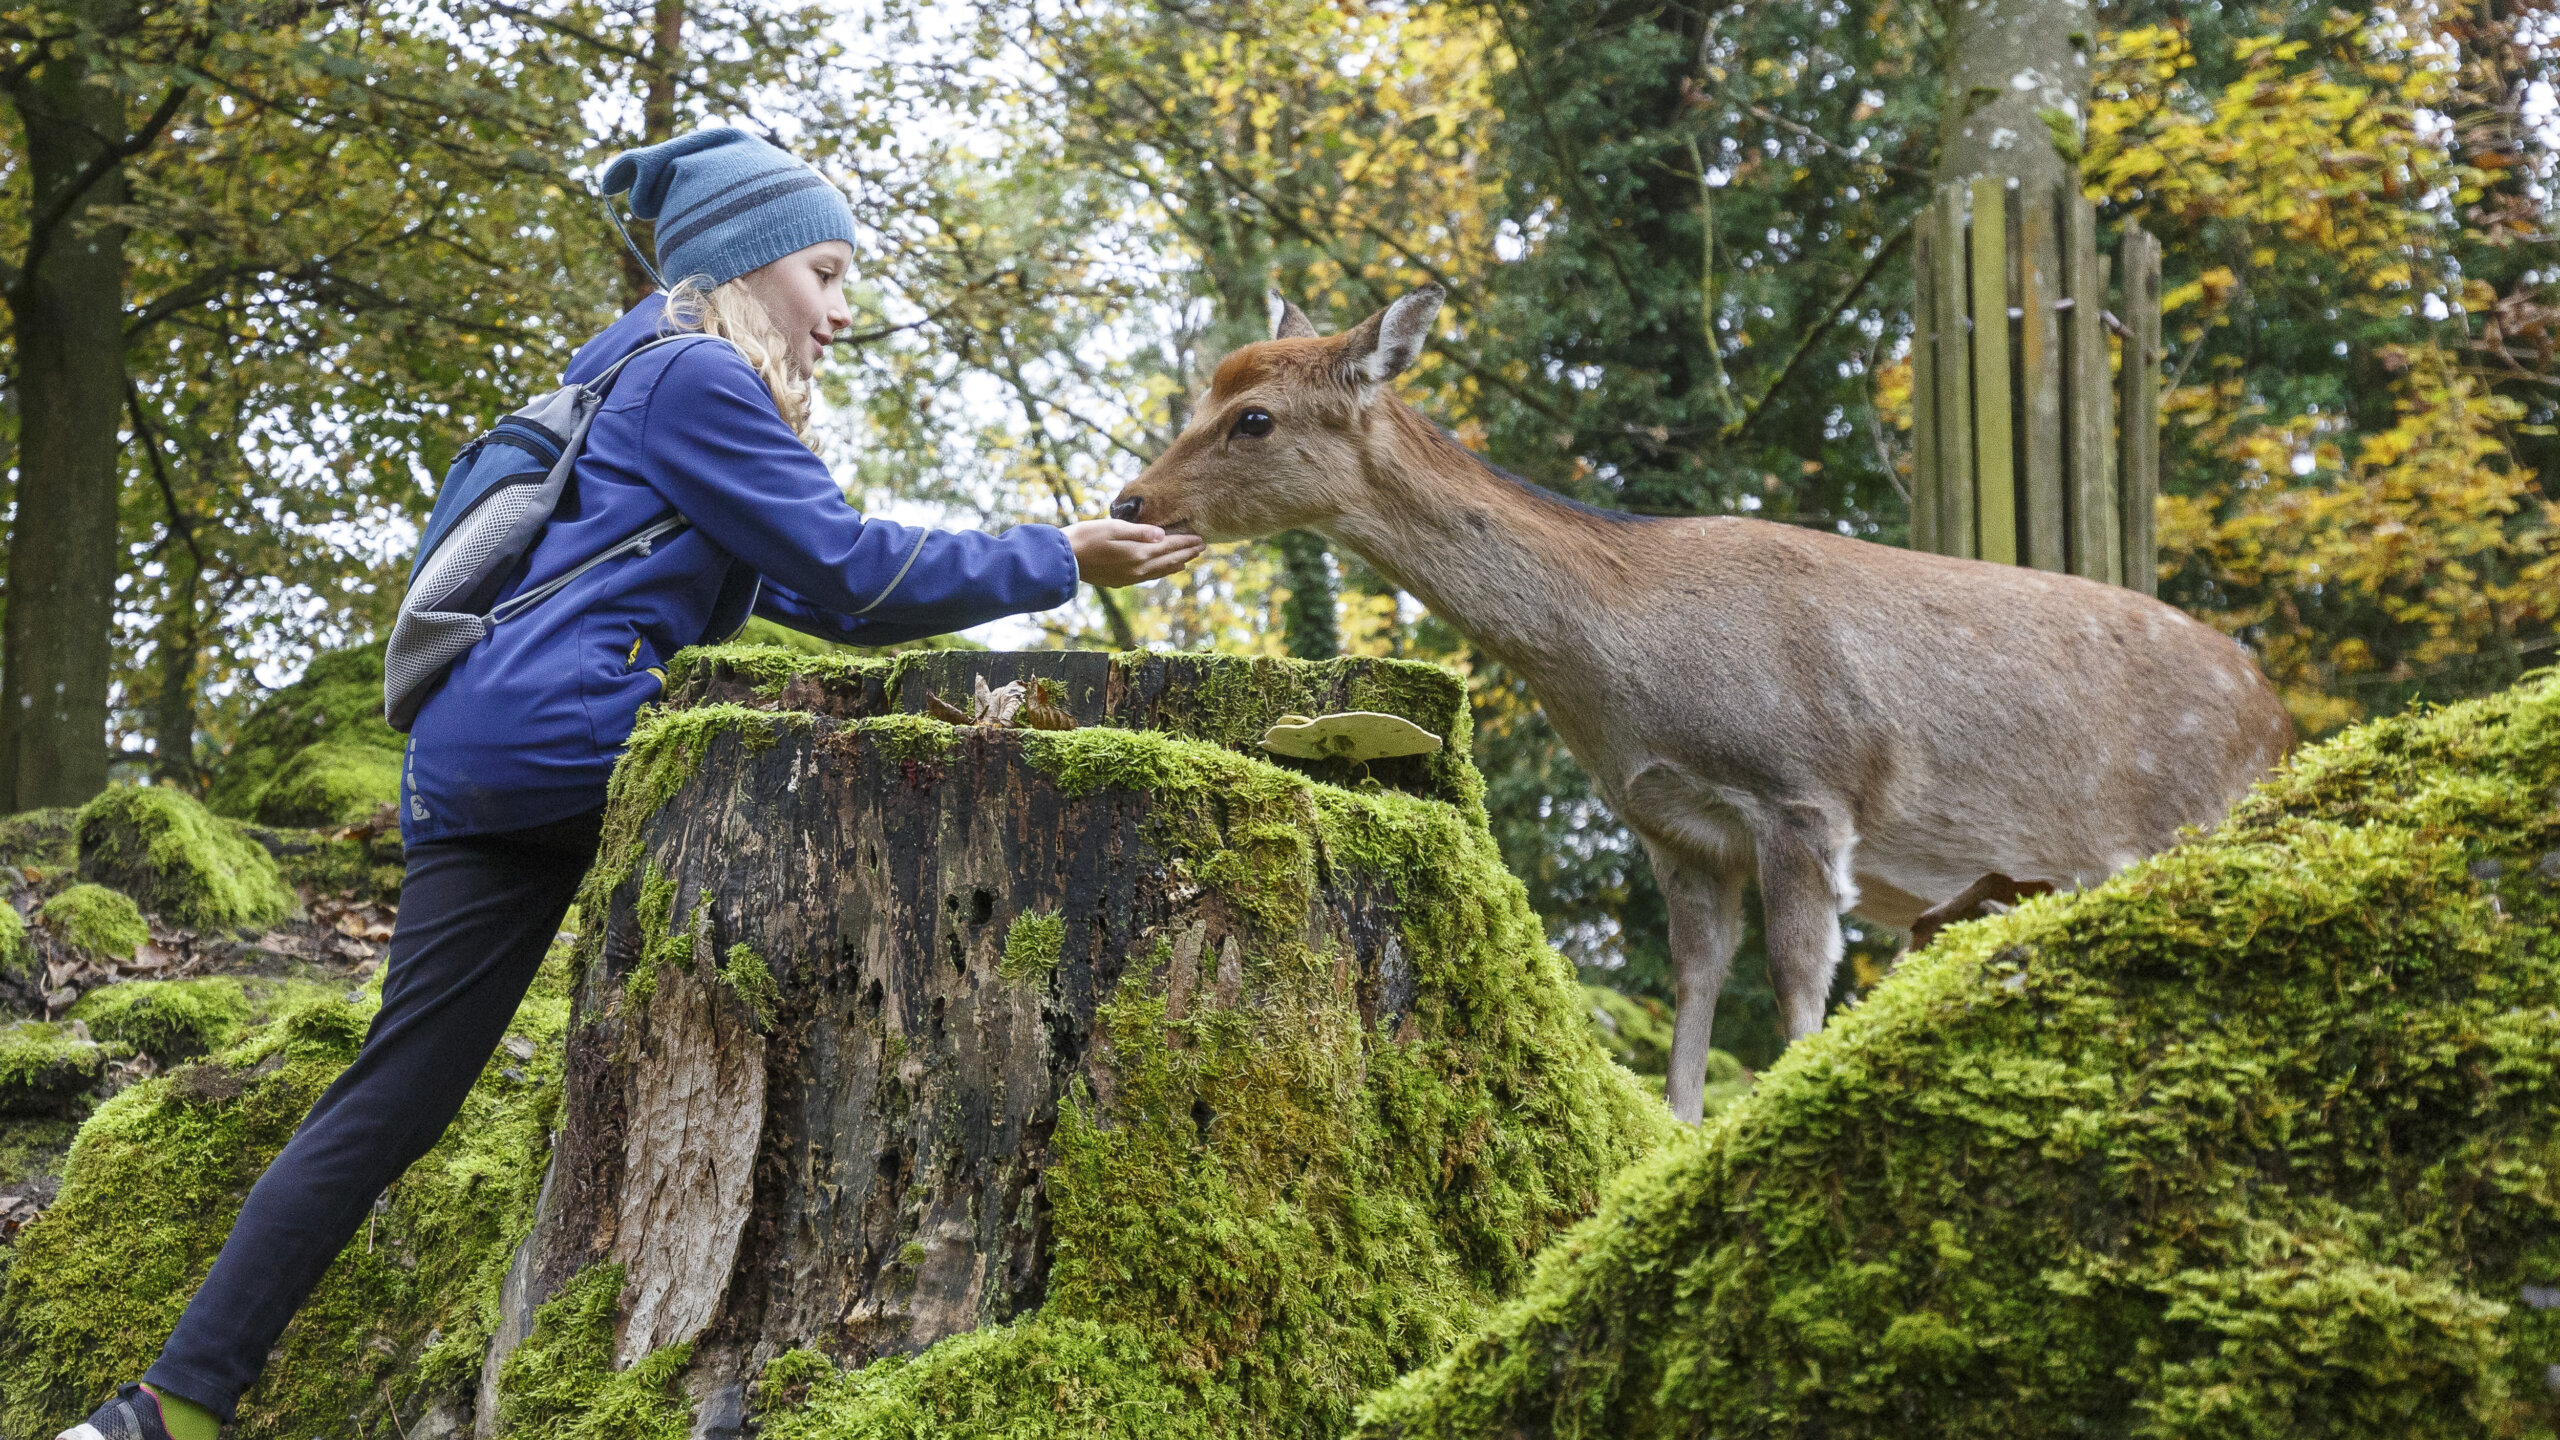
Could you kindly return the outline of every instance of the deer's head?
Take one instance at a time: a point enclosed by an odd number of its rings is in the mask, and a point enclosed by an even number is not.
[[[1273,295],[1273,339],[1241,347],[1223,361],[1183,434],[1113,500],[1111,516],[1222,541],[1250,539],[1300,527],[1317,527],[1361,505],[1369,481],[1363,460],[1373,409],[1396,404],[1383,387],[1417,358],[1444,296],[1441,287],[1427,284],[1338,336],[1319,337],[1301,310]]]

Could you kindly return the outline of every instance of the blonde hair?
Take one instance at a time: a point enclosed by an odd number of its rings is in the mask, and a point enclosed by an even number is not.
[[[665,304],[666,323],[672,332],[693,331],[725,339],[735,346],[765,383],[783,419],[815,454],[821,446],[811,427],[812,394],[810,378],[796,373],[788,347],[764,306],[735,279],[706,289],[690,276],[670,287]]]

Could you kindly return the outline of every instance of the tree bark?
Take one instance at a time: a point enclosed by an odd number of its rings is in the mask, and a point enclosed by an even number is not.
[[[1340,652],[1337,588],[1324,539],[1310,531],[1292,530],[1275,537],[1271,543],[1290,593],[1282,614],[1286,652],[1294,658],[1317,660],[1332,658]]]
[[[2090,79],[2087,53],[2095,25],[2090,0],[1951,0],[1947,5],[1947,111],[1943,122],[1938,177],[1942,184],[1988,174],[2015,179],[2023,193],[2044,197],[2076,176],[2076,168],[2056,149],[2048,113],[2065,116],[2076,133],[2085,130]]]
[[[189,545],[169,546],[166,563],[173,573],[169,606],[160,623],[157,636],[160,683],[150,711],[155,751],[151,771],[156,783],[176,786],[191,794],[200,794],[203,778],[196,763],[194,736],[198,721],[196,688],[198,655],[202,647],[197,608],[202,564]]]
[[[683,32],[688,13],[685,0],[656,0],[652,18],[649,76],[643,103],[643,145],[655,145],[673,137],[674,132],[678,74],[684,63]],[[626,248],[618,254],[626,290],[626,306],[635,305],[656,288],[639,257]],[[634,244],[654,250],[654,221],[626,220]]]
[[[1382,692],[1361,660],[1314,668],[1162,656],[1139,663],[1074,653],[929,655],[885,676],[799,676],[783,687],[715,665],[679,678],[671,706],[759,704],[789,715],[737,717],[711,733],[696,771],[641,827],[631,873],[614,888],[578,992],[560,1130],[538,1220],[512,1271],[477,1413],[491,1434],[495,1377],[534,1308],[590,1264],[624,1266],[616,1365],[688,1340],[699,1434],[729,1433],[759,1367],[785,1349],[815,1345],[846,1364],[904,1352],[1039,1308],[1049,1280],[1049,1144],[1067,1099],[1106,1126],[1119,1082],[1096,1012],[1131,977],[1166,998],[1167,1014],[1267,1004],[1246,954],[1276,934],[1191,877],[1209,863],[1142,787],[1071,788],[1025,758],[1026,731],[960,728],[949,752],[931,755],[841,720],[920,709],[925,695],[1045,676],[1080,719],[1189,735],[1254,735],[1282,708],[1327,709],[1354,697],[1446,732],[1461,723],[1460,685]],[[1398,942],[1393,884],[1369,860],[1336,854],[1309,868],[1306,911],[1287,938],[1332,957],[1337,989],[1354,997],[1362,1033],[1408,1039],[1417,979]],[[1402,788],[1450,799],[1456,761],[1421,757],[1376,766]],[[1026,925],[1050,936],[1045,962],[1016,954]],[[1208,665],[1221,663],[1225,701],[1204,694]]]
[[[32,226],[12,299],[20,420],[16,522],[10,539],[5,629],[0,631],[0,812],[81,803],[104,787],[107,776],[106,728],[114,584],[119,571],[120,417],[125,403],[124,286],[126,227],[96,213],[124,202],[126,185],[116,147],[129,135],[121,96],[92,82],[86,56],[77,46],[40,67],[10,93],[26,135]],[[84,16],[102,30],[126,8],[114,3]]]

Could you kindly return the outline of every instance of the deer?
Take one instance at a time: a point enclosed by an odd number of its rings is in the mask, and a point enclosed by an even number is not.
[[[1114,497],[1110,514],[1223,544],[1308,528],[1358,556],[1524,680],[1605,803],[1642,842],[1667,905],[1676,1005],[1665,1098],[1680,1121],[1698,1122],[1716,1001],[1743,934],[1745,890],[1756,881],[1785,1043],[1819,1031],[1844,949],[1842,915],[1903,932],[1991,872],[2080,889],[2213,824],[2292,747],[2293,723],[2271,686],[2240,644],[2153,597],[2073,576],[1895,548],[1836,533],[1739,516],[1644,517],[1585,506],[1492,466],[1388,389],[1421,353],[1446,292],[1426,284],[1330,338],[1274,292],[1272,336],[1226,355],[1183,432]]]

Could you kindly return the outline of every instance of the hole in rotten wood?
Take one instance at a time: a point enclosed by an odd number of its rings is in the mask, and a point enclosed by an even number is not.
[[[965,975],[967,970],[967,958],[963,939],[956,929],[946,933],[946,948],[947,956],[954,969],[956,974]]]
[[[996,897],[988,890],[981,888],[973,890],[971,900],[971,916],[970,923],[974,926],[981,926],[986,924],[992,919]]]
[[[1191,1117],[1195,1125],[1200,1142],[1204,1144],[1208,1143],[1210,1130],[1216,1114],[1204,1099],[1195,1099],[1191,1109]]]

